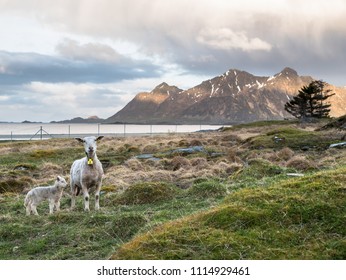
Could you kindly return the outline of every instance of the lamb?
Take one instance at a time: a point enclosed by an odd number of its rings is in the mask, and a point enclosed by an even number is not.
[[[84,198],[84,211],[90,211],[89,206],[89,189],[95,187],[95,211],[100,209],[99,203],[99,199],[100,191],[102,183],[102,179],[104,174],[101,162],[98,159],[96,153],[97,147],[96,142],[102,139],[105,136],[100,136],[96,137],[92,136],[91,137],[79,138],[74,138],[83,143],[86,155],[84,158],[74,161],[71,167],[70,174],[70,184],[72,196],[71,197],[71,209],[75,208],[75,200],[77,195],[82,191]]]
[[[64,188],[68,185],[67,184],[64,178],[60,176],[57,176],[56,180],[53,186],[36,187],[30,190],[27,194],[24,201],[24,205],[26,208],[26,215],[30,215],[32,213],[38,215],[37,209],[36,208],[39,203],[45,200],[49,200],[49,214],[53,214],[53,210],[55,205],[56,211],[60,211],[60,200],[62,196]]]

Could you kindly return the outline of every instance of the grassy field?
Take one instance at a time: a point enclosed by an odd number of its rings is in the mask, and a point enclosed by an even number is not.
[[[26,192],[34,186],[51,184],[58,174],[68,179],[69,168],[74,160],[83,156],[83,148],[74,139],[58,139],[0,144],[0,259],[265,259],[346,259],[346,182],[346,149],[328,149],[329,144],[340,142],[345,133],[338,130],[314,131],[323,124],[302,126],[294,122],[276,122],[262,122],[233,127],[219,132],[175,134],[160,136],[121,138],[105,138],[99,143],[98,156],[104,165],[105,173],[100,202],[101,210],[96,213],[93,209],[94,200],[91,195],[91,213],[84,213],[81,196],[77,202],[77,210],[69,211],[70,197],[68,189],[62,198],[61,211],[48,216],[48,203],[42,203],[38,208],[39,216],[26,217],[23,202]],[[198,146],[204,149],[190,153],[182,148]],[[151,154],[152,158],[138,159],[139,154]]]

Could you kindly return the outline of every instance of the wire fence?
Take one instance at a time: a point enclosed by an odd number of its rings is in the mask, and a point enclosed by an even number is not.
[[[124,137],[136,135],[149,135],[171,133],[180,133],[200,131],[215,130],[221,127],[218,125],[151,125],[153,124],[145,125],[123,124],[53,124],[49,123],[45,124],[34,124],[30,123],[26,124],[22,123],[19,124],[8,123],[4,124],[0,124],[0,141],[34,140],[41,140],[53,138],[67,138],[82,137],[94,135],[100,135],[118,137]]]

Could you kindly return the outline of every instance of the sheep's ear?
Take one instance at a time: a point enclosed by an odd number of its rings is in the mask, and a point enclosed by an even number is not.
[[[84,143],[84,140],[81,138],[74,138],[80,142]]]
[[[102,139],[103,138],[105,137],[103,136],[98,136],[96,139],[96,141],[98,141]]]
[[[58,175],[56,180],[59,182],[60,181],[60,177]]]

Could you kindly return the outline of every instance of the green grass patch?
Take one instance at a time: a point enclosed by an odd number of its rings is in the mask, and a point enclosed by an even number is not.
[[[116,253],[112,255],[112,259],[346,259],[346,231],[345,227],[346,217],[346,188],[345,183],[346,175],[346,168],[341,168],[337,170],[321,172],[303,178],[286,180],[277,184],[251,189],[245,189],[232,193],[219,207],[166,224],[145,234],[139,236],[121,247]]]
[[[244,128],[258,128],[274,126],[281,126],[291,124],[296,124],[299,122],[296,120],[271,120],[267,121],[257,121],[248,123],[238,124],[234,125],[230,127],[225,127],[221,130],[224,131],[233,131]]]
[[[227,193],[227,188],[224,183],[220,182],[220,180],[212,179],[201,179],[203,180],[196,181],[187,191],[188,194],[202,199],[211,198],[209,197],[215,198],[219,198],[224,197]]]
[[[264,148],[280,149],[284,147],[288,147],[295,150],[322,150],[326,149],[329,145],[337,140],[339,141],[338,136],[334,136],[330,134],[312,131],[306,131],[306,130],[289,127],[280,127],[280,128],[272,130],[264,134],[250,138],[247,141],[248,146],[253,149],[266,149]]]
[[[139,234],[144,233],[168,221],[172,221],[218,204],[220,200],[212,198],[204,199],[189,195],[183,191],[179,190],[173,195],[166,196],[164,200],[159,199],[154,202],[142,204],[120,204],[118,200],[118,194],[110,193],[100,199],[101,208],[99,212],[92,211],[88,213],[83,211],[81,197],[77,202],[76,211],[69,211],[70,198],[63,198],[61,204],[61,211],[48,216],[48,203],[44,202],[39,205],[38,210],[40,216],[26,216],[23,204],[24,195],[12,194],[3,194],[0,198],[1,207],[0,212],[0,259],[81,259],[107,259],[119,247]]]

